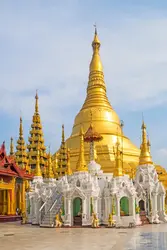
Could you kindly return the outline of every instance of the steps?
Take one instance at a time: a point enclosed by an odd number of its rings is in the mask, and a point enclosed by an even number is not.
[[[40,214],[41,218],[40,227],[50,227],[50,228],[54,227],[55,221],[55,217],[57,213],[59,213],[60,210],[62,206],[62,194],[60,194],[55,191],[55,194],[46,202],[43,205],[40,210]],[[46,209],[45,208],[46,206],[50,208],[45,213]]]
[[[82,226],[82,217],[80,216],[74,216],[74,226]]]
[[[142,224],[143,225],[150,224],[148,219],[146,215],[146,213],[147,212],[144,211],[140,212],[140,217]]]

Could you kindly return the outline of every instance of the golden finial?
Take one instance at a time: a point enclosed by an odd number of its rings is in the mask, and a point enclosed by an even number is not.
[[[68,175],[72,175],[72,171],[70,165],[70,150],[68,147],[67,152],[67,170],[66,174]]]
[[[62,126],[62,143],[66,142],[65,141],[65,137],[64,128],[64,123]]]
[[[22,117],[20,117],[20,122],[19,135],[21,137],[23,137],[23,128],[22,121]]]
[[[36,93],[35,98],[36,99],[35,104],[35,112],[38,113],[39,112],[38,103],[38,98],[39,100],[38,95],[38,91],[36,89]]]
[[[54,177],[54,175],[52,165],[51,155],[50,151],[50,147],[49,145],[49,149],[48,162],[48,177],[49,179],[53,179]]]
[[[77,171],[88,171],[85,161],[84,156],[84,135],[83,128],[81,125],[80,134],[80,150],[79,157],[76,168]]]
[[[13,138],[11,136],[10,147],[10,155],[14,155],[14,149]]]
[[[152,164],[153,164],[152,159],[150,152],[150,150],[148,144],[147,138],[146,125],[144,122],[144,121],[143,119],[141,130],[142,128],[142,142],[140,148],[141,150],[139,160],[139,165]]]
[[[98,38],[97,29],[97,27],[95,23],[94,26],[95,28],[94,39],[92,43],[93,50],[99,49],[100,47],[100,42]]]
[[[42,176],[42,174],[40,166],[40,158],[39,145],[38,146],[37,151],[36,164],[35,172],[35,176],[40,177]]]
[[[95,30],[94,39],[92,43],[93,53],[92,59],[90,65],[90,74],[95,71],[98,72],[103,72],[103,68],[100,57],[99,53],[100,45],[101,45],[97,34],[97,28],[95,24]]]

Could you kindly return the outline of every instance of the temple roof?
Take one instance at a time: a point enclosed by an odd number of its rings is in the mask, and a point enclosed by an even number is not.
[[[33,175],[32,174],[28,174],[25,169],[20,169],[16,162],[14,157],[12,156],[7,156],[5,146],[5,144],[4,141],[0,148],[0,175],[16,177],[19,177],[25,179],[32,179],[33,177]]]

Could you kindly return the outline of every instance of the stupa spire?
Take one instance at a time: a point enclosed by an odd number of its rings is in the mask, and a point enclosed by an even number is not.
[[[14,147],[13,138],[11,136],[10,145],[10,154],[11,156],[14,155]]]
[[[25,142],[23,134],[23,130],[22,117],[20,117],[19,135],[19,137],[17,141],[16,152],[16,160],[18,165],[22,168],[28,168],[27,170],[29,170],[28,164],[27,154]]]
[[[115,159],[115,168],[116,166],[115,172],[115,176],[121,176],[123,175],[122,162],[122,152],[120,148],[120,143],[118,139],[118,135],[117,137],[117,141],[115,147],[113,148]]]
[[[35,102],[35,113],[37,113],[38,115],[39,111],[38,98],[38,93],[36,89]]]
[[[93,38],[92,45],[93,53],[89,68],[89,78],[87,90],[87,96],[84,104],[82,108],[82,109],[89,108],[101,105],[104,107],[109,107],[107,108],[111,109],[111,106],[106,95],[106,87],[104,79],[103,68],[100,56],[100,49],[101,45],[100,41],[98,37],[97,28],[95,24],[94,40]]]
[[[83,128],[81,125],[80,134],[80,150],[79,157],[76,168],[77,171],[88,171],[85,161],[84,154],[84,135]]]
[[[150,152],[150,149],[148,144],[147,137],[146,124],[145,124],[143,119],[141,130],[142,128],[142,142],[140,148],[141,150],[139,160],[139,165],[152,164],[153,164],[152,159]]]
[[[40,161],[40,166],[43,171],[45,164],[46,166],[47,159],[46,148],[44,144],[44,141],[42,127],[39,111],[39,105],[38,101],[39,101],[38,93],[36,91],[35,100],[35,111],[33,116],[31,128],[30,132],[30,136],[28,139],[29,143],[27,147],[28,149],[28,156],[32,156],[28,158],[30,158],[30,161],[31,169],[35,170],[34,169],[36,168],[37,152],[37,151],[38,146],[41,154]]]
[[[67,170],[67,150],[65,140],[64,125],[62,125],[62,139],[60,148],[59,153],[58,165],[57,172],[58,176],[62,176],[65,175],[65,174]]]
[[[65,139],[64,128],[64,123],[62,126],[62,143],[65,143]]]

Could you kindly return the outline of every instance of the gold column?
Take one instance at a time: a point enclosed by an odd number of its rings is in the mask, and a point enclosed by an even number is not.
[[[19,199],[19,209],[22,210],[22,202],[21,189],[21,185],[19,183],[19,193],[18,191]]]
[[[13,187],[11,191],[11,214],[14,215],[16,214],[16,201],[15,188],[15,184],[16,182],[14,177],[12,181]]]
[[[7,191],[5,190],[3,190],[3,210],[2,211],[3,215],[7,214]]]
[[[7,214],[10,215],[11,213],[11,198],[10,200],[11,196],[10,198],[10,192],[12,191],[8,190],[7,191]]]
[[[22,187],[21,195],[22,199],[22,208],[21,209],[23,214],[25,211],[26,206],[25,202],[26,204],[25,195],[25,180],[23,180]]]
[[[11,214],[14,215],[15,215],[15,189],[12,189],[11,192]]]
[[[2,194],[3,190],[0,190],[0,214],[2,214],[3,206],[2,207],[3,201],[3,195]]]

